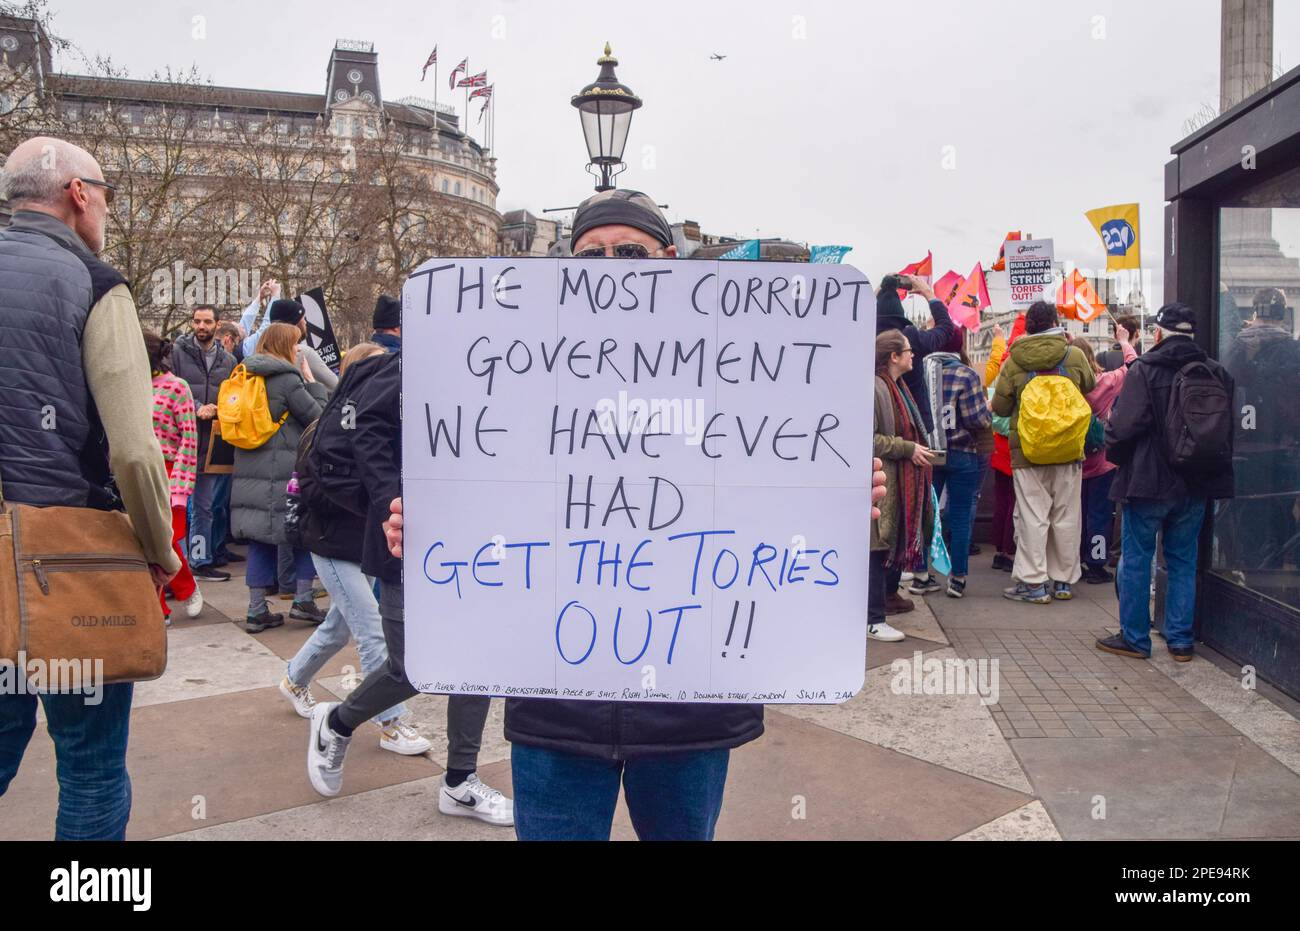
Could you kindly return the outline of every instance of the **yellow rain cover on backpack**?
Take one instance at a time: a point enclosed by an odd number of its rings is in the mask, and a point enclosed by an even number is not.
[[[279,429],[288,418],[288,410],[277,422],[271,418],[265,380],[263,376],[250,374],[244,364],[239,364],[219,388],[218,415],[222,439],[233,446],[247,450],[257,449],[266,443]]]
[[[1092,416],[1091,408],[1075,384],[1065,375],[1063,366],[1053,371],[1033,373],[1021,393],[1017,429],[1022,454],[1033,465],[1047,465],[1068,463],[1083,459],[1086,439]]]

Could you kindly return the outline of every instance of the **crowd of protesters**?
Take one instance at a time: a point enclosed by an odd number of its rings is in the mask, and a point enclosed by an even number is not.
[[[1009,338],[996,326],[983,380],[972,368],[946,310],[922,281],[906,276],[886,276],[878,293],[875,400],[875,452],[885,463],[888,489],[872,539],[869,638],[894,642],[906,636],[886,620],[916,607],[898,589],[910,577],[909,593],[924,595],[944,589],[929,574],[940,562],[949,598],[964,597],[976,503],[988,469],[993,469],[992,569],[1011,573],[1012,585],[1002,593],[1009,600],[1036,605],[1072,600],[1075,583],[1118,583],[1121,632],[1096,642],[1104,652],[1145,660],[1151,655],[1151,583],[1158,537],[1168,577],[1163,630],[1168,651],[1180,663],[1192,659],[1197,543],[1210,502],[1234,496],[1233,377],[1194,342],[1196,315],[1185,304],[1168,304],[1155,315],[1155,345],[1140,356],[1138,324],[1132,317],[1116,320],[1114,348],[1098,355],[1087,341],[1070,337],[1054,304],[1038,302],[1016,318]],[[932,325],[921,330],[901,315],[899,289],[916,291],[930,302]],[[1117,503],[1121,537],[1118,555],[1112,552]],[[1106,567],[1117,558],[1118,579]]]
[[[243,629],[255,635],[287,623],[270,605],[276,595],[292,600],[287,620],[314,628],[278,685],[292,712],[307,720],[306,776],[322,796],[342,792],[345,754],[359,727],[375,722],[383,749],[413,757],[432,747],[411,723],[405,703],[418,694],[405,673],[405,617],[401,568],[401,305],[395,297],[378,298],[371,339],[349,350],[337,375],[306,342],[305,308],[269,279],[236,324],[211,306],[195,307],[188,332],[173,341],[141,328],[123,277],[97,258],[114,189],[90,154],[58,139],[36,138],[13,149],[4,168],[4,187],[15,216],[0,238],[0,369],[19,399],[0,411],[0,468],[8,501],[127,511],[167,614],[169,599],[193,619],[205,609],[200,584],[221,584],[242,560],[249,597]],[[1077,581],[1107,582],[1115,502],[1121,506],[1120,634],[1097,641],[1100,650],[1141,659],[1151,655],[1149,586],[1158,535],[1170,578],[1163,626],[1169,650],[1180,662],[1191,658],[1197,538],[1209,501],[1233,495],[1232,432],[1223,437],[1220,399],[1234,396],[1233,379],[1196,345],[1194,312],[1174,303],[1157,313],[1155,346],[1139,356],[1135,330],[1120,326],[1116,349],[1099,355],[1067,334],[1053,304],[1037,303],[1017,319],[1008,338],[996,327],[992,357],[981,374],[971,366],[960,329],[923,279],[890,274],[877,294],[872,495],[868,637],[886,642],[905,639],[886,619],[915,609],[908,594],[966,597],[976,507],[987,470],[994,469],[993,568],[1013,575],[1006,598],[1039,606],[1070,599]],[[452,695],[447,703],[448,754],[437,803],[440,813],[514,827],[520,839],[608,839],[620,791],[642,839],[711,839],[721,810],[731,752],[764,732],[763,705],[612,702],[511,698],[504,703],[514,800],[479,780],[476,767],[491,698]],[[132,798],[125,760],[132,686],[120,683],[93,706],[72,696],[41,695],[58,757],[59,838],[124,838]],[[570,252],[577,257],[675,258],[671,229],[652,197],[613,189],[584,200],[574,217]],[[272,428],[260,442],[218,457],[223,385],[259,378]],[[35,725],[35,696],[0,696],[0,796],[8,788]],[[351,637],[358,645],[364,679],[340,702],[316,702],[310,682]],[[67,427],[43,432],[26,428],[41,410],[35,383],[65,402]],[[911,291],[928,301],[930,326],[909,322],[899,295]],[[328,593],[328,614],[315,602]]]

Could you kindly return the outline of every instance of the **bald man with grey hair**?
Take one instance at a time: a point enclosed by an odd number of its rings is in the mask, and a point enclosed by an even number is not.
[[[165,585],[181,566],[173,545],[168,478],[161,450],[152,428],[152,377],[133,298],[123,276],[96,256],[104,247],[106,222],[114,192],[95,159],[83,149],[53,137],[37,137],[19,144],[6,159],[0,186],[13,212],[11,224],[0,232],[0,432],[0,474],[5,500],[32,506],[126,510],[157,585]],[[56,752],[59,802],[55,839],[123,840],[132,805],[126,755],[132,684],[101,685],[97,693],[39,695]],[[0,797],[6,792],[35,728],[37,696],[27,694],[0,695]]]

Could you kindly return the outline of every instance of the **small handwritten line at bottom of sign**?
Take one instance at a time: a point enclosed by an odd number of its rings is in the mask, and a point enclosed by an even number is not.
[[[658,690],[623,689],[619,690],[577,688],[546,686],[493,686],[470,683],[419,682],[414,684],[419,692],[429,694],[468,694],[502,698],[547,698],[571,700],[651,702],[694,704],[719,703],[772,704],[776,705],[837,704],[849,701],[859,693],[860,688],[849,690],[834,690],[811,688],[742,691]]]

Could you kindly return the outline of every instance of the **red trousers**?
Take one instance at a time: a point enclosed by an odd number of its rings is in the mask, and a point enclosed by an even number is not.
[[[186,601],[194,594],[196,584],[189,567],[185,546],[188,537],[186,513],[187,509],[185,505],[174,505],[172,509],[173,539],[173,550],[181,560],[181,570],[168,586],[177,600]],[[160,599],[165,617],[171,615],[166,603],[165,589],[160,592]],[[172,462],[166,463],[169,478],[172,470]]]

